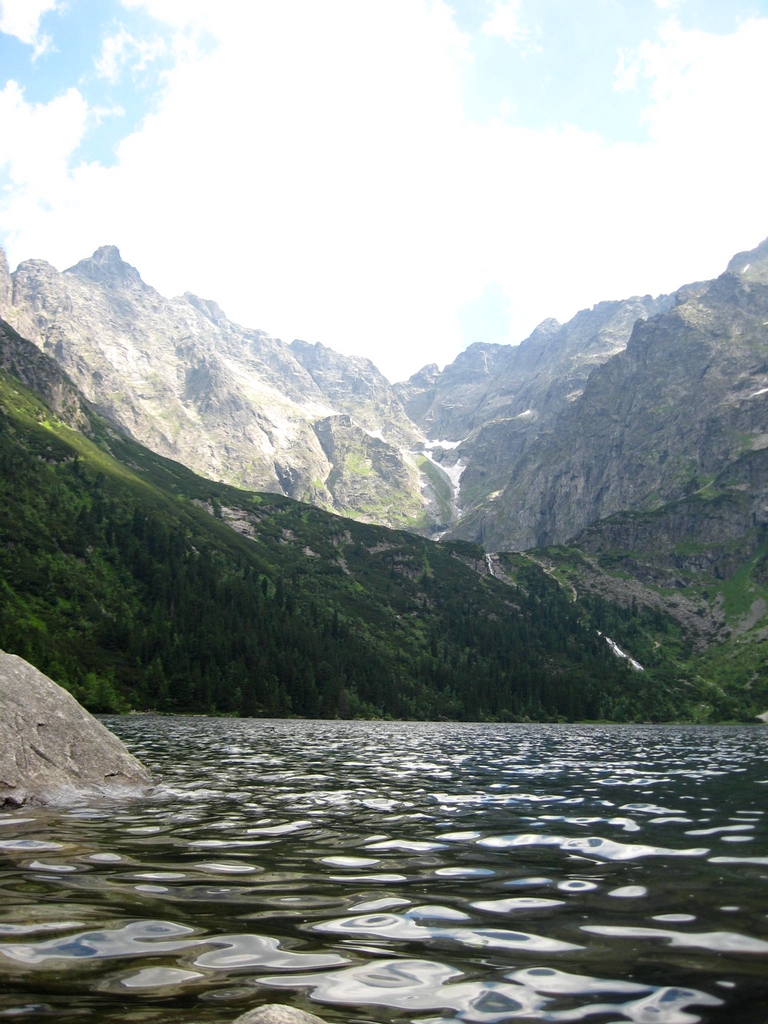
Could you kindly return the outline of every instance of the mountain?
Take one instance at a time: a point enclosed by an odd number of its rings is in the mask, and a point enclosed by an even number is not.
[[[108,245],[62,274],[40,261],[23,262],[12,276],[0,259],[0,305],[9,321],[55,359],[103,416],[142,443],[212,479],[284,494],[360,520],[479,543],[487,550],[521,550],[569,541],[590,525],[622,511],[648,512],[698,492],[749,451],[760,449],[767,424],[765,327],[766,249],[737,254],[719,279],[685,286],[671,296],[629,298],[584,309],[564,325],[545,320],[520,346],[474,344],[441,371],[433,364],[393,387],[368,359],[340,355],[322,344],[284,343],[231,322],[214,302],[188,294],[169,301],[154,290]],[[758,521],[763,491],[758,487],[751,500]]]
[[[540,324],[530,337],[517,346],[478,343],[470,346],[439,374],[434,366],[425,367],[406,382],[395,386],[408,413],[430,438],[460,441],[492,422],[534,412],[537,419],[548,416],[579,396],[586,380],[593,368],[624,349],[636,320],[654,316],[672,306],[673,300],[666,296],[656,299],[646,296],[618,302],[603,302],[589,310],[581,310],[565,326],[551,319]]]
[[[731,477],[748,493],[747,512],[753,525],[768,523],[764,478],[753,455],[768,447],[768,247],[767,241],[752,252],[738,255],[718,279],[679,291],[673,308],[635,323],[626,348],[592,370],[579,397],[561,410],[548,430],[523,450],[498,497],[489,505],[470,510],[453,534],[479,541],[490,549],[520,549],[568,541],[589,525],[624,510],[650,511],[693,495],[717,494]],[[732,537],[734,528],[724,510],[720,521],[723,541]],[[681,519],[677,539],[684,540],[687,528]]]
[[[9,326],[0,322],[0,584],[0,648],[24,657],[96,710],[142,708],[239,714],[484,719],[692,719],[707,705],[710,719],[751,718],[762,706],[763,688],[715,687],[681,661],[679,630],[671,617],[617,606],[587,595],[578,601],[530,557],[509,555],[492,563],[478,547],[462,542],[436,543],[412,534],[348,520],[280,495],[248,492],[206,479],[138,444],[105,421],[56,364]],[[617,657],[598,632],[609,628],[632,637],[651,660],[642,674]],[[59,416],[41,395],[60,401]]]
[[[431,441],[433,455],[444,470],[452,471],[457,483],[455,499],[461,523],[453,526],[450,535],[484,537],[475,524],[484,518],[515,473],[525,453],[538,451],[538,445],[553,429],[558,416],[571,404],[577,403],[593,370],[624,350],[636,321],[656,316],[673,306],[673,298],[666,296],[656,299],[647,296],[616,302],[604,302],[578,313],[565,325],[547,319],[520,346],[473,344],[439,374],[433,366],[425,367],[405,383],[394,386],[408,414]],[[508,542],[492,542],[496,548],[521,547],[512,536]]]
[[[437,536],[486,510],[513,475],[522,452],[547,431],[562,408],[578,398],[592,369],[624,348],[636,319],[651,317],[670,307],[673,299],[647,297],[604,303],[578,314],[565,326],[546,320],[521,346],[473,345],[440,373],[434,365],[393,387],[368,359],[340,355],[326,346],[294,340],[289,346],[263,332],[234,325],[215,302],[189,294],[169,300],[147,285],[114,246],[106,246],[61,274],[44,261],[25,261],[9,276],[4,256],[0,260],[0,310],[14,327],[54,358],[102,415],[141,442],[210,478],[281,493],[355,518]]]
[[[106,246],[62,273],[38,259],[22,263],[9,279],[4,256],[0,268],[0,307],[9,323],[55,359],[82,392],[106,418],[161,455],[181,461],[204,476],[238,485],[285,494],[356,518],[429,531],[439,511],[428,477],[419,473],[424,457],[411,451],[422,435],[409,419],[388,382],[368,360],[341,357],[322,346],[295,342],[290,347],[260,331],[243,328],[229,321],[217,304],[190,294],[168,300],[142,281],[137,270],[122,260],[115,246]]]
[[[0,309],[22,332],[0,321],[0,586],[0,646],[26,657],[96,707],[153,706],[171,710],[419,717],[681,719],[707,721],[753,716],[768,704],[767,617],[768,613],[768,243],[734,258],[719,279],[683,287],[673,296],[602,303],[562,325],[547,320],[519,347],[474,345],[442,371],[431,365],[393,388],[368,360],[341,356],[324,346],[282,342],[232,324],[215,303],[192,296],[164,300],[109,246],[62,274],[38,260],[22,264],[12,278],[0,259]],[[443,536],[441,543],[330,515],[323,508]],[[236,489],[222,477],[224,463],[232,474],[251,475],[268,493]],[[639,676],[617,655],[621,649],[644,668]],[[163,456],[170,451],[204,475]],[[144,432],[158,451],[136,442]]]

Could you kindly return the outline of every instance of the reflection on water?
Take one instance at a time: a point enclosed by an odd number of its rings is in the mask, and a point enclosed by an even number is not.
[[[223,1022],[264,1001],[288,1001],[335,1021],[503,1021],[764,1024],[768,1011],[768,731],[755,728],[484,726],[445,724],[264,722],[133,716],[108,722],[163,780],[151,800],[0,813],[0,1019]]]

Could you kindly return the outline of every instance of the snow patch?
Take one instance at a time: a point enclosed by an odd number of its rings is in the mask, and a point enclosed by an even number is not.
[[[460,483],[463,473],[466,468],[466,464],[458,460],[453,466],[445,466],[435,463],[448,477],[454,490],[454,497],[457,497]]]
[[[532,415],[532,409],[528,409],[522,412],[523,413],[518,414],[516,418],[522,418],[527,417]]]
[[[453,450],[466,440],[466,438],[458,441],[436,440],[424,440],[424,446],[425,450],[432,451],[437,448],[441,448],[445,450]]]
[[[413,452],[409,454],[423,455],[448,479],[451,489],[451,497],[450,501],[453,521],[457,520],[460,515],[458,500],[461,476],[466,468],[466,463],[458,461],[452,466],[446,466],[438,462],[432,455],[432,449],[438,447],[445,447],[445,442],[426,442],[424,448],[421,452]],[[454,449],[463,442],[446,442]],[[443,535],[439,534],[437,539]]]
[[[751,398],[755,397],[768,393],[768,386],[757,391],[750,396]]]
[[[742,274],[746,272],[749,268],[751,265],[751,263],[747,263],[749,264],[745,265],[741,272]]]

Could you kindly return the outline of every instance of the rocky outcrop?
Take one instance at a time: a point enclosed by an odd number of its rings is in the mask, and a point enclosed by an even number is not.
[[[656,315],[672,306],[673,298],[665,296],[657,299],[647,296],[613,302],[603,302],[588,310],[582,310],[563,326],[553,319],[546,320],[518,346],[479,343],[471,345],[437,376],[426,366],[404,384],[396,386],[414,419],[430,438],[460,441],[488,424],[504,421],[530,410],[542,421],[576,397],[593,369],[625,348],[635,323]]]
[[[768,469],[768,449],[746,455],[699,493],[666,504],[649,512],[623,511],[592,524],[574,538],[571,543],[582,550],[596,554],[621,553],[624,559],[634,559],[634,575],[645,575],[640,569],[641,564],[687,573],[705,573],[717,579],[727,579],[764,544],[768,527],[768,483],[764,478]],[[752,479],[753,487],[747,490],[741,482],[746,476]]]
[[[340,413],[352,416],[358,427],[391,443],[398,464],[396,488],[407,478],[407,504],[418,506],[418,519],[429,519],[428,500],[422,498],[419,474],[412,472],[406,453],[419,436],[388,382],[368,360],[343,357],[324,347],[295,343],[294,349],[260,331],[244,328],[230,321],[216,303],[190,294],[169,300],[145,283],[114,246],[106,246],[62,273],[39,259],[23,262],[12,276],[14,293],[6,314],[11,326],[53,358],[100,413],[139,442],[207,477],[254,490],[271,491],[364,519],[360,507],[346,505],[346,470],[329,462],[312,425]],[[376,522],[398,526],[404,519],[388,520],[386,499],[371,514]],[[383,493],[392,487],[393,481],[386,477],[378,481]]]
[[[52,358],[99,412],[142,443],[208,477],[251,489],[273,491],[369,522],[480,542],[490,550],[521,549],[566,541],[591,524],[623,510],[648,511],[690,496],[748,451],[768,447],[768,240],[753,251],[738,254],[718,281],[688,284],[672,296],[630,298],[582,310],[566,324],[546,319],[521,345],[474,344],[441,372],[434,363],[393,387],[368,359],[340,355],[324,345],[295,341],[290,345],[232,322],[215,302],[189,294],[169,301],[145,283],[112,245],[61,273],[42,261],[27,261],[12,275],[13,291],[9,299],[7,267],[0,260],[0,298],[12,326]]]
[[[315,433],[331,466],[327,484],[350,517],[405,528],[428,529],[429,522],[425,513],[425,504],[420,492],[419,475],[415,466],[405,461],[404,453],[393,445],[359,427],[349,415],[338,415],[323,419],[314,424]]]
[[[558,415],[581,396],[592,371],[625,348],[636,321],[655,316],[673,306],[673,298],[642,296],[616,302],[604,302],[578,313],[564,326],[552,319],[544,321],[521,345],[472,344],[439,374],[434,366],[425,367],[403,384],[395,385],[404,407],[430,439],[451,441],[454,445],[435,456],[444,468],[459,467],[461,474],[458,506],[471,522],[487,511],[516,472],[526,451],[535,450],[541,438],[546,436]],[[455,535],[470,535],[460,529]]]
[[[48,357],[30,342],[23,338],[8,324],[0,318],[0,368],[44,399],[62,421],[71,427],[87,434],[92,432],[88,406],[81,394],[54,360]]]
[[[233,1024],[326,1024],[323,1020],[315,1015],[284,1004],[265,1004],[237,1017]]]
[[[330,469],[311,429],[311,416],[328,415],[328,407],[308,376],[280,343],[257,331],[246,331],[228,322],[218,323],[187,298],[168,300],[142,281],[136,269],[123,262],[116,248],[108,245],[63,273],[36,259],[21,264],[14,274],[14,327],[52,357],[103,415],[159,454],[180,461],[201,474],[254,489],[283,491],[277,467],[290,449],[296,486],[291,496],[299,498],[312,480],[324,480]]]
[[[425,366],[406,381],[395,383],[394,389],[410,419],[417,424],[423,422],[434,400],[438,381],[441,375],[441,371],[436,363],[432,363]]]
[[[319,343],[311,344],[296,339],[290,346],[290,351],[307,372],[333,408],[352,417],[357,424],[373,436],[377,436],[397,447],[410,447],[421,438],[421,433],[409,418],[392,386],[369,359],[342,355]]]
[[[64,803],[86,796],[136,796],[147,790],[151,782],[149,771],[130,754],[121,741],[92,716],[66,691],[23,659],[0,651],[0,804],[20,805],[27,802],[46,803]]]
[[[10,308],[12,304],[12,283],[6,256],[4,251],[0,248],[0,318],[5,317],[6,313]]]
[[[760,265],[768,263],[768,247],[762,246],[743,261],[750,273],[727,272],[707,285],[683,290],[674,309],[636,324],[626,349],[591,371],[581,396],[565,407],[535,444],[528,444],[492,506],[473,510],[456,531],[459,536],[482,541],[489,549],[520,549],[568,541],[591,523],[624,510],[648,511],[710,487],[717,477],[748,453],[768,447],[768,286],[760,281]]]

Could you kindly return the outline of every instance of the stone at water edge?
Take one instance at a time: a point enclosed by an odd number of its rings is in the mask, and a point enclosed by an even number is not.
[[[327,1024],[323,1020],[315,1015],[288,1005],[280,1004],[265,1004],[236,1018],[233,1024]]]
[[[138,795],[147,790],[151,783],[150,773],[127,749],[120,740],[81,706],[73,696],[23,659],[0,651],[0,804],[20,805],[27,802],[46,803],[65,803],[83,796],[123,796]]]

